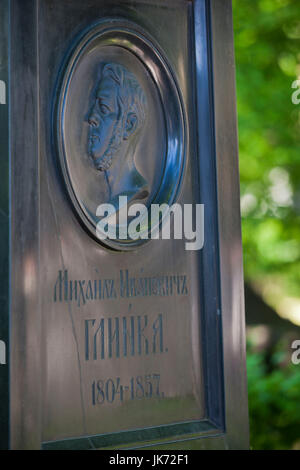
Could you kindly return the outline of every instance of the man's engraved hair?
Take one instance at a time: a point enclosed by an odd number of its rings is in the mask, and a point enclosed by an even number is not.
[[[121,111],[119,119],[125,119],[129,113],[134,113],[137,117],[137,131],[141,129],[145,122],[146,118],[146,98],[143,90],[134,75],[127,70],[124,66],[113,63],[109,63],[104,66],[100,77],[112,79],[118,86],[118,103]]]

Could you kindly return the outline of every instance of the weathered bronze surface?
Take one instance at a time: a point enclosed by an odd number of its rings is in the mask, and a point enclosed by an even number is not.
[[[5,105],[0,94],[1,158],[1,263],[2,269],[0,327],[0,447],[16,449],[85,449],[157,447],[172,449],[246,448],[248,444],[243,293],[235,103],[232,14],[229,0],[0,0],[0,36],[4,37],[0,51],[0,82],[6,85]],[[95,235],[97,205],[115,202],[119,195],[127,195],[131,202],[205,204],[205,245],[201,252],[186,251],[184,240],[108,240],[101,244]]]

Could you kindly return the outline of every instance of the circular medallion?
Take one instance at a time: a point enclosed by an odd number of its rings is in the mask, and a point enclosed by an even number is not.
[[[55,138],[60,163],[67,190],[75,210],[84,226],[92,236],[111,248],[121,250],[132,249],[145,242],[156,227],[150,217],[140,218],[140,238],[134,239],[122,236],[121,205],[126,202],[129,209],[132,204],[143,204],[148,210],[152,204],[166,204],[170,206],[176,201],[183,173],[185,156],[185,122],[182,102],[179,90],[169,65],[156,45],[134,24],[121,20],[108,20],[97,24],[83,34],[67,58],[61,77],[56,110],[54,118]],[[99,238],[99,223],[107,205],[114,208],[119,215],[117,237]]]

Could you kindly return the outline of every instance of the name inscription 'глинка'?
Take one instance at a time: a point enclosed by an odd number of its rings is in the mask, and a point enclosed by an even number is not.
[[[94,361],[108,359],[162,354],[168,351],[164,344],[164,332],[166,320],[165,315],[161,314],[153,315],[134,315],[110,318],[90,319],[85,319],[85,357],[86,361]]]
[[[118,279],[77,280],[70,279],[68,270],[60,270],[54,286],[54,302],[75,302],[79,307],[90,301],[105,300],[110,300],[120,298],[126,298],[156,296],[183,296],[189,294],[187,276],[183,274],[172,275],[150,276],[136,277],[130,276],[128,270],[121,270]]]

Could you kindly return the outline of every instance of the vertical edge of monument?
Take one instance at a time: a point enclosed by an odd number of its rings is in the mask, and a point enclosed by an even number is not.
[[[197,114],[200,195],[201,202],[205,207],[205,246],[202,252],[203,276],[203,340],[204,349],[206,357],[204,370],[206,385],[206,398],[208,418],[218,429],[219,433],[223,434],[225,429],[224,388],[222,340],[222,323],[219,272],[218,222],[217,211],[217,193],[214,121],[214,108],[211,57],[211,35],[209,2],[205,0],[196,0],[194,7],[195,59],[196,92]]]
[[[249,448],[248,405],[246,363],[245,311],[244,304],[243,265],[241,233],[240,200],[238,151],[236,103],[235,68],[233,29],[232,4],[231,0],[210,0],[212,39],[212,62],[214,78],[214,101],[217,185],[218,189],[218,208],[220,267],[221,297],[223,334],[225,394],[226,436],[227,445],[231,449],[244,449]]]
[[[41,332],[41,320],[39,300],[39,263],[39,128],[38,83],[39,78],[38,59],[38,36],[37,21],[39,0],[13,0],[11,4],[10,27],[11,44],[10,51],[10,79],[11,83],[10,112],[11,183],[11,342],[13,346],[11,350],[10,381],[11,449],[39,449],[41,445],[41,385],[42,379],[41,358],[43,354]]]
[[[1,239],[0,250],[0,449],[5,451],[9,446],[9,363],[8,359],[9,343],[9,140],[8,117],[9,113],[8,92],[8,20],[9,0],[0,0],[0,151],[1,155],[0,162],[0,173],[1,177],[0,194],[0,235]]]

